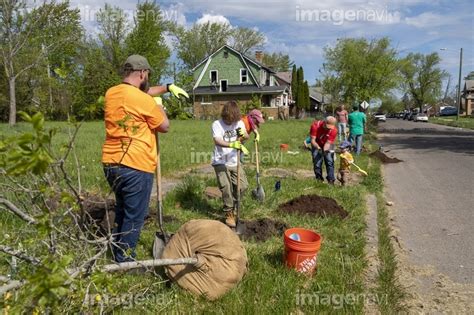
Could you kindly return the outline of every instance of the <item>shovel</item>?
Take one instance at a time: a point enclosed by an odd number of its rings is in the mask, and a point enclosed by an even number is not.
[[[256,162],[256,176],[257,188],[251,191],[254,198],[261,202],[263,202],[265,197],[265,193],[263,187],[260,182],[260,177],[259,158],[258,143],[259,142],[255,141]]]
[[[368,173],[364,170],[362,169],[357,165],[353,163],[351,164],[356,167],[358,170],[360,172],[366,176],[368,176]]]
[[[160,148],[158,132],[156,132],[157,157],[157,165],[155,174],[156,176],[157,200],[158,221],[159,231],[155,235],[155,239],[153,245],[153,255],[154,259],[159,259],[162,257],[163,251],[170,237],[164,230],[163,225],[163,217],[162,194],[161,176],[160,153]]]
[[[240,159],[240,150],[238,150],[237,159],[237,186],[236,201],[235,205],[236,211],[236,222],[235,233],[240,236],[240,235],[244,234],[245,230],[245,224],[240,222],[240,199],[241,195],[240,188],[240,175],[241,169],[240,171],[241,166]]]

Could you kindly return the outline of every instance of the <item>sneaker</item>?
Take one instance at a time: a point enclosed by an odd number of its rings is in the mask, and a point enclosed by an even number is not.
[[[226,225],[232,228],[235,228],[236,226],[236,219],[233,211],[228,211],[226,212],[225,223]]]

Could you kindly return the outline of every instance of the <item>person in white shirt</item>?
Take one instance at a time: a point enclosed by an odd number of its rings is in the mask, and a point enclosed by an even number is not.
[[[224,206],[223,210],[225,213],[225,223],[230,227],[235,227],[236,223],[234,209],[237,198],[237,160],[241,150],[244,154],[248,154],[248,150],[240,142],[249,138],[242,120],[240,110],[238,104],[234,101],[230,101],[224,105],[221,115],[221,119],[214,121],[212,125],[212,135],[215,145],[212,157],[212,165],[215,171]],[[248,187],[248,183],[243,168],[240,166],[240,194],[242,195]]]

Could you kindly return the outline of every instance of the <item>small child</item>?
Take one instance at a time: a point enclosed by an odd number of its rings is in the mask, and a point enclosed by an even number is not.
[[[350,178],[350,166],[354,161],[353,157],[349,150],[351,147],[351,143],[348,141],[343,141],[340,145],[341,152],[340,157],[340,165],[339,172],[337,178],[341,183],[342,186],[344,186],[349,182]]]

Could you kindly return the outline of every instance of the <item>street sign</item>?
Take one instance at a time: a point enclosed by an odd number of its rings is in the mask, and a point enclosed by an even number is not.
[[[366,109],[369,107],[369,103],[368,103],[365,101],[363,101],[360,105],[361,108]]]

